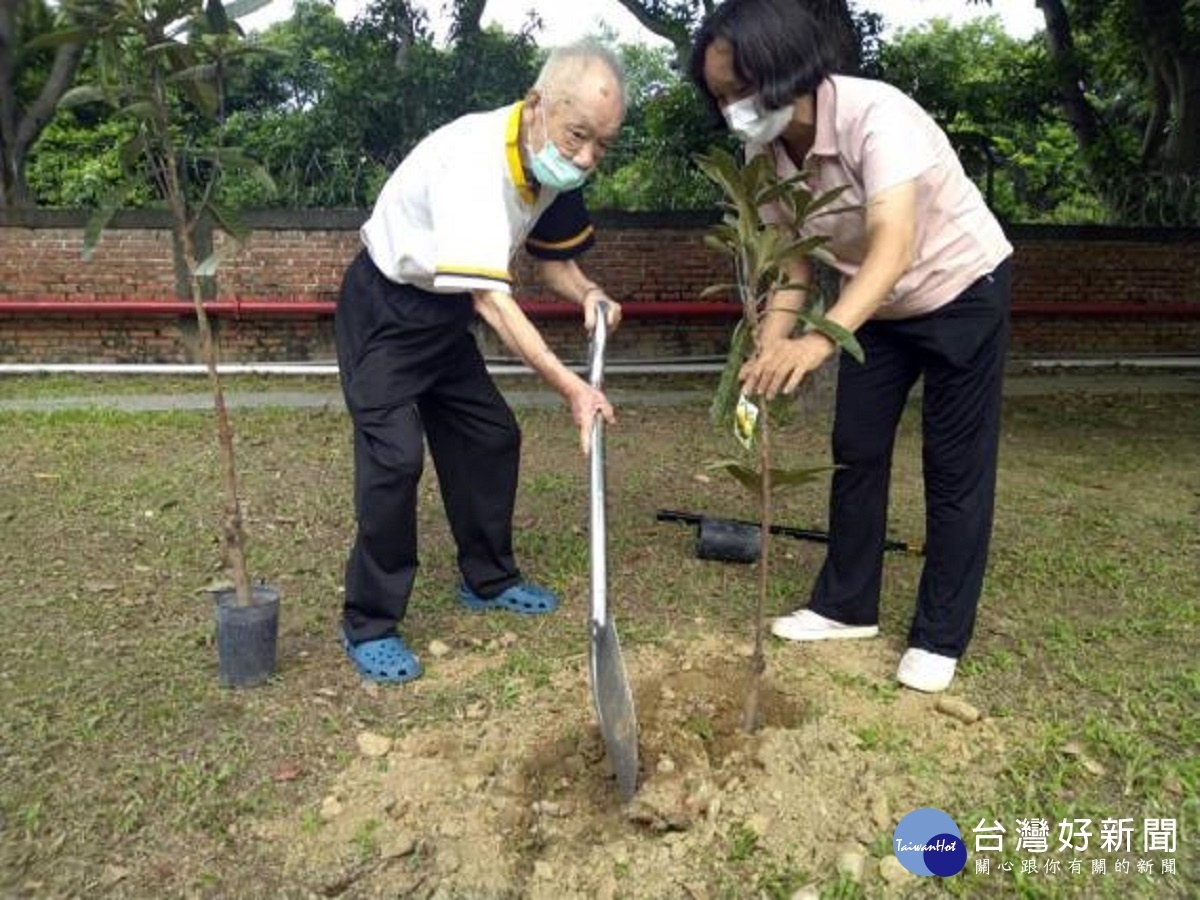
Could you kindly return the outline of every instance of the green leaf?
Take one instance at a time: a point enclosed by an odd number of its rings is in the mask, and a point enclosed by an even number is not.
[[[130,171],[134,169],[139,161],[149,154],[149,143],[145,132],[139,132],[121,144],[118,149],[118,158],[123,170]]]
[[[848,189],[849,185],[842,185],[822,194],[807,205],[804,210],[805,219],[811,219],[820,211],[838,199],[844,191]],[[860,208],[856,206],[840,207],[830,213],[839,213],[851,209]]]
[[[762,491],[762,478],[758,471],[737,460],[721,460],[710,464],[705,467],[712,471],[722,470],[734,478],[754,496],[759,497]]]
[[[85,227],[82,252],[82,257],[86,262],[91,259],[102,236],[103,231],[129,195],[136,187],[136,181],[127,180],[115,186],[105,197],[100,205],[89,218]]]
[[[108,97],[100,87],[92,85],[84,85],[69,89],[60,99],[57,106],[61,109],[70,109],[91,103],[106,102]]]
[[[274,0],[235,0],[226,5],[225,10],[228,17],[235,20],[242,18],[268,6]]]
[[[38,50],[49,49],[56,49],[60,46],[72,44],[85,44],[94,38],[95,34],[91,29],[81,28],[69,28],[38,35],[21,45],[20,50],[24,53],[33,53]]]
[[[778,488],[799,486],[817,481],[823,476],[840,467],[835,465],[822,465],[822,466],[798,468],[770,468],[772,491]],[[708,464],[706,468],[713,471],[725,471],[756,497],[761,495],[763,478],[758,470],[740,461],[727,459]]]
[[[737,251],[736,247],[736,243],[726,240],[714,234],[709,234],[704,236],[706,245],[717,251],[727,255],[736,255]]]
[[[222,229],[234,238],[239,244],[247,239],[251,230],[240,219],[235,210],[210,202],[204,208],[213,215]]]
[[[771,484],[776,487],[790,487],[803,485],[819,480],[828,473],[843,467],[836,465],[824,465],[820,466],[797,468],[771,468]]]
[[[219,0],[207,0],[204,12],[207,27],[213,33],[221,34],[227,32],[230,26],[230,19],[227,14],[224,4]]]
[[[218,68],[216,64],[210,63],[200,63],[170,74],[166,79],[168,83],[190,81],[202,83],[210,83],[215,80],[218,74]]]
[[[747,322],[743,319],[737,323],[732,336],[730,349],[710,409],[710,421],[718,428],[732,427],[734,412],[740,392],[739,373],[748,353],[751,344],[752,332]]]
[[[859,341],[851,331],[821,315],[806,311],[799,315],[810,329],[825,335],[847,352],[856,360],[861,363],[865,361],[865,353]]]
[[[144,100],[131,103],[118,110],[118,114],[134,118],[148,123],[152,126],[157,123],[158,109],[151,101]]]

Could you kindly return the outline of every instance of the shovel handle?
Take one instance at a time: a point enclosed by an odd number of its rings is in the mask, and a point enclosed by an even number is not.
[[[602,413],[596,412],[592,424],[589,459],[590,501],[589,530],[591,562],[591,617],[595,627],[602,627],[608,622],[607,601],[606,507],[604,453],[604,419]],[[590,348],[589,383],[594,389],[601,390],[603,386],[604,358],[608,334],[607,316],[609,303],[602,301],[596,304],[596,313]]]

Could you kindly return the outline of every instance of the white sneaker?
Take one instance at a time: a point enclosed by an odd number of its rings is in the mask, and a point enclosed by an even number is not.
[[[869,638],[877,636],[879,630],[877,625],[858,626],[845,624],[818,614],[808,609],[799,609],[787,616],[774,619],[771,628],[772,634],[782,639],[794,641],[813,641],[835,639],[852,639]]]
[[[897,672],[897,678],[900,683],[912,689],[927,693],[938,693],[946,690],[954,679],[957,663],[957,658],[940,655],[917,648],[909,648],[902,656]]]

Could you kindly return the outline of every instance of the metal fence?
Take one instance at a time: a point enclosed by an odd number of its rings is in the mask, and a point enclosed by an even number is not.
[[[1200,227],[1200,178],[1187,175],[1133,175],[1100,183],[1081,178],[1070,205],[1049,206],[1019,168],[976,145],[959,147],[961,159],[993,208],[1003,193],[1002,212],[1007,220],[1031,223],[1080,224],[1159,227]],[[265,162],[279,189],[274,196],[261,195],[253,198],[254,204],[285,208],[369,208],[384,182],[403,157],[397,152],[375,157],[351,149],[338,149],[327,154],[295,155]],[[623,143],[603,164],[604,179],[635,158],[639,149],[634,144]],[[621,194],[607,185],[601,192],[607,204],[615,196],[619,205]],[[680,167],[689,167],[690,161],[680,159]]]

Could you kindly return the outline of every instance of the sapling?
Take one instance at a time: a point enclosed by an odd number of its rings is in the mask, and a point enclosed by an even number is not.
[[[757,347],[763,321],[781,291],[801,291],[805,301],[796,314],[802,327],[821,332],[861,362],[863,351],[853,334],[824,316],[809,284],[795,283],[789,274],[803,259],[830,262],[825,235],[799,236],[800,227],[833,207],[844,189],[840,188],[816,195],[807,187],[805,171],[789,178],[780,178],[767,156],[757,155],[742,165],[726,150],[714,149],[696,159],[699,168],[723,191],[723,219],[706,237],[707,244],[732,258],[734,283],[710,285],[705,294],[731,293],[739,299],[743,313],[733,333],[729,354],[710,411],[714,424],[732,430],[748,453],[758,452],[750,464],[734,458],[712,464],[733,476],[757,498],[759,517],[758,596],[755,610],[754,641],[749,682],[742,723],[744,731],[755,731],[761,724],[761,685],[766,666],[764,653],[765,617],[770,571],[770,545],[773,492],[779,487],[806,483],[821,477],[833,467],[827,465],[794,470],[773,467],[771,428],[790,401],[782,396],[769,403],[758,397],[746,397],[739,389],[739,371]],[[784,212],[782,224],[764,221],[762,207],[776,203]]]

